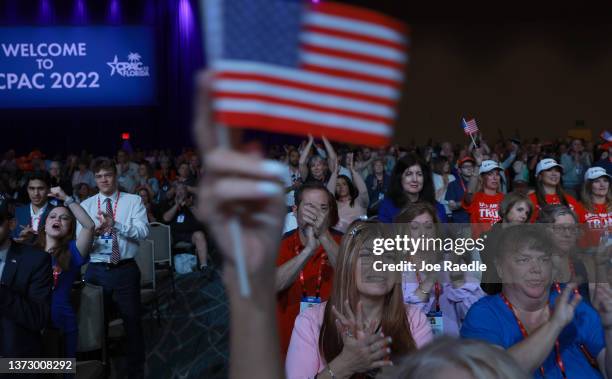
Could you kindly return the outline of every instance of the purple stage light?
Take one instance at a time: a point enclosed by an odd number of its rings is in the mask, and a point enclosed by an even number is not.
[[[119,0],[110,0],[108,16],[108,21],[113,24],[117,24],[121,22],[121,12]]]
[[[73,19],[76,24],[86,24],[87,22],[87,18],[85,5],[84,0],[75,0],[74,10],[73,15]]]
[[[39,22],[42,24],[48,24],[53,22],[53,14],[50,2],[49,0],[40,0],[39,11]]]
[[[189,0],[179,0],[179,7],[178,11],[179,23],[179,36],[182,40],[189,41],[194,31],[195,22],[191,4]]]

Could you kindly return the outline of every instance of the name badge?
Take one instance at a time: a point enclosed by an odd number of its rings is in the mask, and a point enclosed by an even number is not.
[[[183,223],[185,220],[185,215],[183,214],[179,214],[177,217],[177,218],[176,222],[179,223]]]
[[[442,312],[432,312],[434,311],[427,313],[427,317],[430,323],[432,330],[434,336],[439,336],[443,334],[444,333]]]
[[[93,251],[97,254],[111,256],[112,252],[112,236],[109,232],[98,237],[94,242],[94,247]]]
[[[300,304],[300,313],[312,307],[317,304],[321,303],[321,301],[320,297],[317,297],[310,296],[306,297],[303,297]]]

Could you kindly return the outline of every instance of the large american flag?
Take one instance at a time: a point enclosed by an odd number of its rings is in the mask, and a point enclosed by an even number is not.
[[[408,43],[407,28],[402,24],[377,12],[342,4],[325,2],[316,4],[287,0],[204,0],[205,37],[208,64],[215,74],[213,82],[214,108],[216,121],[231,127],[246,127],[284,133],[326,135],[329,139],[360,144],[383,145],[390,142],[405,66],[408,62],[407,47]]]

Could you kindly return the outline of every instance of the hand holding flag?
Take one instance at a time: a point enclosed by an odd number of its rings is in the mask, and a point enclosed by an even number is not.
[[[471,139],[474,146],[475,147],[477,147],[476,143],[474,139],[473,135],[479,132],[479,130],[475,119],[473,118],[467,121],[465,120],[467,119],[463,118],[462,119],[461,125],[463,130],[466,135],[470,136]]]

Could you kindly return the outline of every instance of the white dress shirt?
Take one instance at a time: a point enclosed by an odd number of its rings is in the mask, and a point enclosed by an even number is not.
[[[138,241],[146,239],[149,233],[149,228],[146,210],[141,200],[140,196],[121,192],[116,192],[108,197],[100,193],[85,200],[80,204],[94,221],[97,228],[100,224],[97,215],[99,210],[98,205],[98,199],[101,212],[106,212],[106,199],[110,197],[113,213],[116,210],[114,229],[117,236],[121,260],[134,258],[138,250]],[[99,254],[94,249],[90,255],[90,260],[94,263],[99,262],[108,263],[110,258],[106,255]],[[79,234],[82,227],[79,222],[77,226],[77,235]],[[119,195],[118,205],[115,208],[115,203]]]

